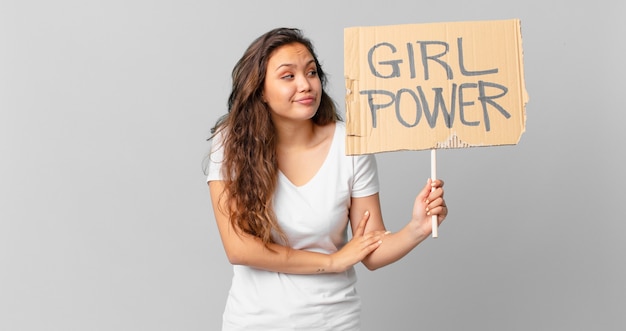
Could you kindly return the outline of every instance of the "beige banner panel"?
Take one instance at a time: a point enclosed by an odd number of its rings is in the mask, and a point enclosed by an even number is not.
[[[472,147],[517,144],[525,128],[525,106],[528,100],[523,73],[523,56],[520,20],[507,20],[394,25],[388,26],[352,27],[344,29],[344,69],[346,89],[346,154],[351,155],[393,151]]]

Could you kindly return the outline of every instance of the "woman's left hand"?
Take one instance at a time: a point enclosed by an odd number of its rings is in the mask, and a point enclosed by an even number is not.
[[[420,193],[416,197],[413,209],[412,218],[412,222],[416,222],[418,227],[426,236],[430,235],[432,231],[431,216],[436,215],[437,217],[438,225],[442,223],[448,214],[448,210],[444,198],[443,181],[438,179],[434,180],[429,179]]]

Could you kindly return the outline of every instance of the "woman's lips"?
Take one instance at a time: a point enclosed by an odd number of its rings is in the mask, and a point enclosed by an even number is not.
[[[315,98],[313,97],[305,97],[303,98],[297,99],[296,102],[301,103],[299,104],[309,105],[315,102]]]

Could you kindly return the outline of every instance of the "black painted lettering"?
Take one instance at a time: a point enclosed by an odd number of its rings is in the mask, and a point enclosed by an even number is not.
[[[422,101],[422,106],[424,114],[428,123],[431,128],[435,128],[438,115],[438,107],[433,107],[433,111],[431,114],[430,110],[430,106],[421,86],[416,86],[417,90]]]
[[[474,76],[490,74],[494,74],[498,72],[497,68],[479,71],[468,71],[465,67],[464,62],[464,58],[463,54],[464,54],[462,43],[462,39],[460,36],[458,39],[457,37],[457,42],[459,53],[459,64],[460,70],[462,75],[467,76]]]
[[[368,61],[371,73],[376,77],[385,78],[389,78],[400,77],[401,72],[400,71],[399,63],[404,62],[400,59],[384,61],[377,62],[378,64],[391,66],[392,71],[389,75],[384,75],[379,72],[374,64],[374,52],[380,47],[385,47],[390,49],[392,53],[396,53],[396,49],[394,45],[386,42],[384,42],[373,46],[368,52]]]
[[[424,69],[424,80],[428,80],[430,75],[429,74],[429,67],[428,60],[434,61],[438,63],[443,67],[446,72],[447,78],[449,80],[453,79],[453,73],[451,67],[444,61],[439,58],[446,54],[447,54],[449,50],[449,46],[446,42],[438,41],[417,41],[420,45],[421,55],[422,64]],[[431,45],[440,45],[444,47],[444,51],[438,54],[434,55],[429,55],[427,47]]]
[[[406,44],[407,48],[407,53],[408,57],[410,74],[410,78],[413,79],[416,77],[415,70],[415,64],[414,51],[412,43],[408,43]]]
[[[365,90],[360,92],[361,95],[367,95],[368,103],[372,118],[372,127],[375,128],[377,127],[377,111],[380,109],[386,108],[392,105],[395,101],[395,94],[391,92],[384,90]],[[391,100],[387,103],[383,104],[375,104],[373,95],[384,95],[389,96]]]
[[[396,101],[395,108],[396,116],[398,120],[403,126],[408,127],[412,127],[416,126],[419,122],[421,118],[422,113],[422,109],[420,101],[417,95],[413,91],[409,89],[404,88],[397,91],[396,96]],[[416,113],[414,122],[412,124],[405,121],[401,113],[401,100],[404,93],[410,94],[414,102],[415,106]],[[406,107],[410,110],[412,108]]]
[[[478,84],[479,94],[478,99],[481,103],[483,111],[484,120],[486,131],[489,132],[490,130],[490,123],[489,116],[487,108],[487,103],[495,108],[507,119],[511,117],[511,114],[507,112],[504,108],[494,101],[494,99],[498,99],[507,94],[508,88],[502,85],[494,83],[479,81]],[[487,96],[485,87],[495,88],[500,90],[502,92],[500,94]]]
[[[433,88],[434,93],[435,92],[433,109],[433,113],[437,113],[439,108],[441,108],[443,115],[445,124],[447,128],[451,128],[454,122],[456,100],[457,84],[453,82],[452,86],[450,102],[450,111],[449,111],[444,99],[443,94],[443,88]]]
[[[467,101],[469,102],[464,101],[464,89],[471,88],[476,88],[478,84],[474,83],[464,83],[459,86],[458,96],[459,94],[459,115],[461,123],[468,126],[477,126],[481,123],[477,121],[472,122],[468,122],[465,118],[465,107],[474,105],[474,101]]]

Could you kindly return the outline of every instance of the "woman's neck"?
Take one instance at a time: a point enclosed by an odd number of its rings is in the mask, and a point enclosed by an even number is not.
[[[285,148],[289,149],[292,148],[305,147],[315,143],[315,138],[317,135],[317,125],[311,120],[298,122],[276,123],[275,124],[277,135],[277,144],[279,148]]]

